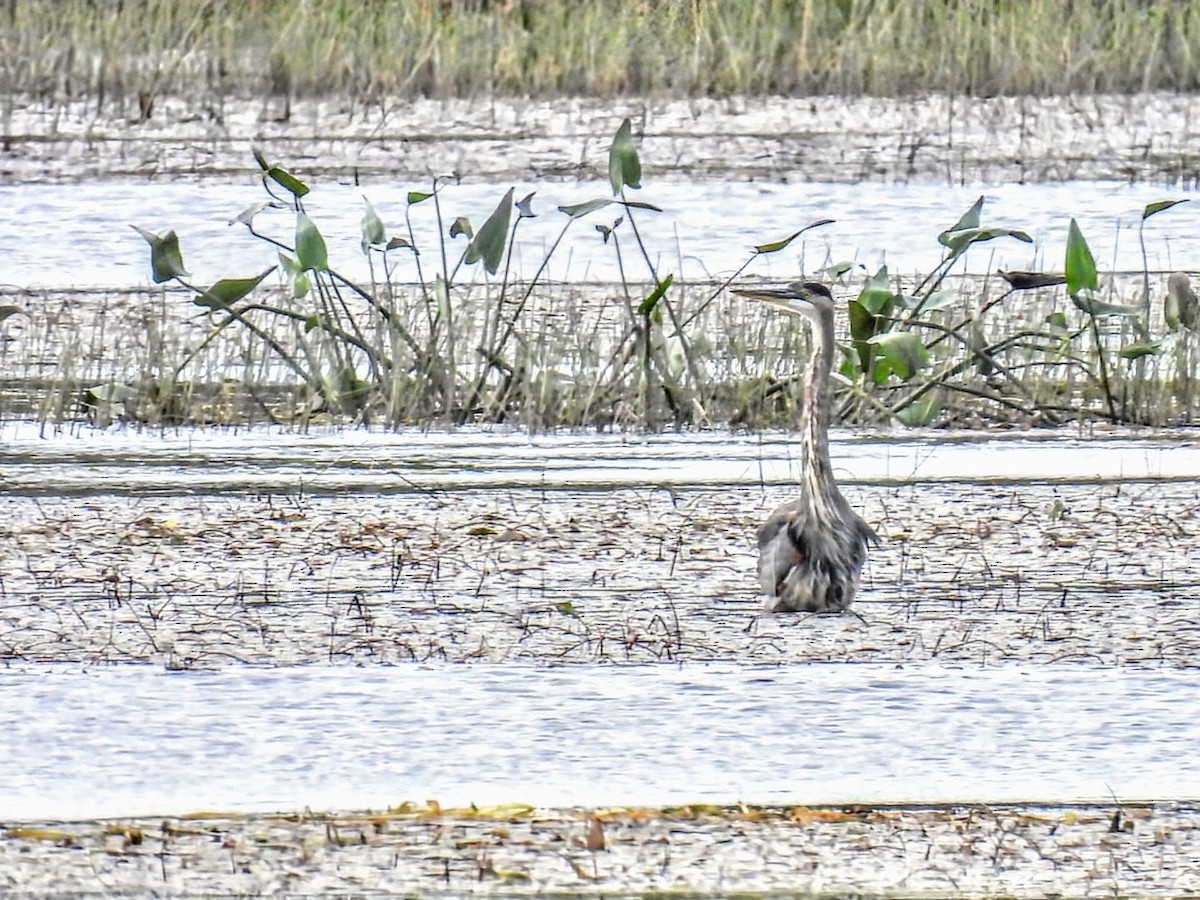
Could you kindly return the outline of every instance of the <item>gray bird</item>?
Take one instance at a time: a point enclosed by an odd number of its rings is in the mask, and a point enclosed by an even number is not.
[[[1180,326],[1191,331],[1200,330],[1200,301],[1191,287],[1189,276],[1183,272],[1176,272],[1168,277],[1167,295],[1164,302],[1164,318],[1170,330],[1177,330]]]
[[[833,296],[824,284],[798,281],[782,289],[740,289],[733,292],[809,319],[814,336],[813,350],[806,369],[806,391],[800,425],[803,470],[799,498],[777,508],[758,531],[759,577],[768,612],[815,611],[845,611],[854,600],[869,544],[878,544],[878,536],[850,506],[834,481],[828,449],[829,398],[827,388],[835,348]]]

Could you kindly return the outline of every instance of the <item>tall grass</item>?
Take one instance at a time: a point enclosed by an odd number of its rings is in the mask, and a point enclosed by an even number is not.
[[[356,96],[596,95],[642,94],[711,95],[777,93],[903,95],[930,92],[988,95],[1195,89],[1200,83],[1200,5],[1173,0],[790,0],[452,0],[178,0],[0,0],[0,93],[48,98],[95,98],[99,104],[137,100],[147,116],[157,95],[344,94]]]

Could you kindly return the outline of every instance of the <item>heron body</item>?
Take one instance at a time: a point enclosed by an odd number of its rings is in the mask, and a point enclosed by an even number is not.
[[[1176,272],[1168,277],[1168,290],[1164,305],[1164,316],[1166,323],[1171,330],[1177,330],[1181,327],[1193,331],[1200,330],[1200,301],[1191,287],[1189,276],[1183,272]]]
[[[848,504],[834,480],[828,449],[829,400],[827,386],[834,353],[834,303],[828,288],[816,282],[803,282],[780,289],[746,289],[734,291],[749,298],[766,302],[790,313],[803,315],[811,324],[814,333],[813,350],[807,365],[806,393],[801,420],[802,478],[799,497],[775,509],[758,533],[758,575],[768,612],[812,611],[817,612],[846,610],[854,600],[869,545],[878,542],[877,535]]]

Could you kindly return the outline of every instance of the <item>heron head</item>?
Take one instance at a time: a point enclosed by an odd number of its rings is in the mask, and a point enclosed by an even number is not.
[[[784,288],[752,288],[734,289],[734,293],[747,298],[767,303],[788,313],[803,315],[817,322],[826,316],[832,318],[834,306],[832,294],[827,286],[818,282],[792,282]]]

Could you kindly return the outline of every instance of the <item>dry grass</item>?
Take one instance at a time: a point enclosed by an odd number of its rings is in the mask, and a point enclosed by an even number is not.
[[[1096,0],[1067,4],[1046,0],[1018,3],[880,0],[770,0],[663,2],[620,0],[581,4],[565,0],[412,0],[406,3],[255,0],[190,0],[169,4],[132,0],[8,0],[0,11],[4,23],[0,86],[4,94],[93,98],[98,108],[130,105],[135,116],[149,116],[156,96],[306,95],[337,92],[359,97],[408,96],[687,94],[706,95],[775,93],[904,95],[917,93],[1040,94],[1190,90],[1200,83],[1200,61],[1196,54],[1200,12],[1191,4],[1160,0]]]
[[[781,808],[692,806],[670,809],[544,810],[518,805],[484,809],[444,810],[432,803],[354,815],[197,815],[193,817],[15,825],[0,830],[0,885],[18,888],[23,895],[104,892],[128,896],[265,895],[349,892],[359,895],[598,897],[631,896],[809,896],[1003,896],[1185,895],[1197,892],[1198,812],[1188,805],[1044,807],[1035,805]]]

